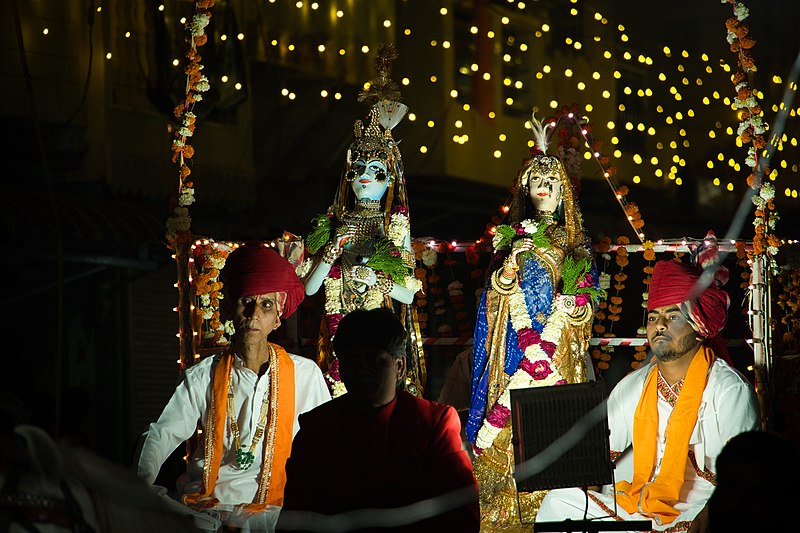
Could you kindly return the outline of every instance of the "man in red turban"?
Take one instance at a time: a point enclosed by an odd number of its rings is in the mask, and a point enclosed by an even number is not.
[[[620,518],[627,520],[650,519],[655,530],[703,532],[708,529],[706,505],[716,485],[716,458],[728,440],[742,432],[759,429],[759,414],[755,394],[749,382],[726,362],[718,357],[708,341],[714,341],[725,324],[729,298],[715,281],[705,288],[697,283],[703,277],[700,269],[674,261],[659,261],[655,266],[650,285],[647,313],[647,338],[654,356],[653,361],[622,379],[611,392],[608,403],[608,414],[612,459],[621,458],[617,470],[621,481],[601,492],[589,491],[588,517],[606,517],[613,514],[615,496]],[[537,522],[578,518],[583,515],[585,494],[574,488],[550,491],[537,516]]]
[[[708,287],[702,287],[700,270],[693,266],[673,260],[656,262],[651,280],[647,307],[648,311],[673,304],[677,304],[698,336],[712,346],[716,353],[730,363],[724,344],[718,336],[725,326],[730,299],[728,295],[722,288],[724,276],[715,276]]]
[[[224,312],[233,322],[235,330],[230,347],[221,355],[205,359],[189,369],[158,420],[150,426],[139,460],[138,474],[152,484],[162,464],[178,445],[194,434],[199,422],[202,426],[201,440],[189,464],[187,473],[178,480],[178,496],[199,527],[212,530],[219,525],[217,517],[237,527],[248,521],[253,529],[273,529],[282,500],[286,477],[285,468],[294,436],[299,429],[298,416],[331,399],[320,369],[312,360],[288,353],[279,345],[269,342],[268,337],[281,323],[281,318],[288,318],[303,299],[304,286],[287,260],[261,243],[247,243],[231,253],[222,272],[225,285]]]

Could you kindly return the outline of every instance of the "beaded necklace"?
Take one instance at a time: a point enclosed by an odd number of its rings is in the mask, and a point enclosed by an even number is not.
[[[228,381],[227,415],[230,431],[234,438],[236,449],[236,465],[241,470],[247,470],[254,462],[255,450],[264,434],[267,420],[269,415],[270,424],[268,429],[267,470],[271,470],[273,444],[277,425],[277,400],[278,396],[277,367],[277,353],[272,345],[268,344],[270,352],[269,360],[270,376],[270,390],[264,396],[261,405],[259,419],[253,439],[250,444],[249,449],[245,450],[240,441],[240,431],[234,415],[234,393],[230,377]]]

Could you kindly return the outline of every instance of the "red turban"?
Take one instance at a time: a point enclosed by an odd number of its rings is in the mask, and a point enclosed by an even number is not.
[[[293,313],[304,298],[304,287],[291,264],[274,250],[259,243],[248,243],[233,251],[229,256],[224,267],[226,296],[234,301],[243,296],[259,295],[276,292],[286,292],[286,299],[281,316],[286,319]]]
[[[690,302],[689,297],[702,272],[695,267],[672,260],[656,262],[651,279],[647,308],[648,312],[653,309],[670,305],[680,304],[681,308],[687,315],[695,330],[703,337],[712,338],[718,335],[725,326],[730,299],[727,293],[719,287],[716,280],[712,281],[711,285]]]

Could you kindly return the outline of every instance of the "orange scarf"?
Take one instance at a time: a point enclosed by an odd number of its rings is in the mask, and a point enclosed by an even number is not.
[[[634,457],[634,473],[632,482],[621,481],[616,484],[618,504],[629,513],[641,512],[655,518],[660,525],[671,523],[680,513],[672,506],[678,501],[684,479],[690,439],[695,426],[702,397],[707,381],[708,371],[715,358],[713,351],[702,346],[695,355],[687,371],[681,391],[666,427],[667,439],[659,473],[651,483],[650,479],[654,470],[658,441],[658,417],[657,364],[652,368],[647,378],[635,412],[633,429]]]
[[[273,382],[278,384],[277,388],[270,387],[269,395],[277,394],[277,420],[273,422],[271,411],[268,426],[276,422],[274,443],[270,443],[266,437],[263,442],[262,469],[257,493],[252,503],[244,505],[244,510],[251,512],[260,512],[265,510],[268,505],[282,506],[284,489],[286,481],[285,465],[290,454],[293,435],[295,392],[294,364],[286,351],[280,346],[273,344],[277,361],[270,361],[270,370],[278,373]],[[207,415],[205,427],[203,481],[201,492],[183,495],[183,502],[192,507],[201,509],[210,508],[219,504],[219,500],[212,496],[217,478],[223,453],[227,421],[227,405],[228,383],[235,354],[229,351],[222,355],[215,368],[212,383],[211,403]],[[266,430],[265,437],[270,433]],[[272,460],[268,461],[271,453]]]

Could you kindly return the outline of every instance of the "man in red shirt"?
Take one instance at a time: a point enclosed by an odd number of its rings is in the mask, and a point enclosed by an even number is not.
[[[452,407],[417,398],[397,388],[405,377],[405,330],[393,313],[384,308],[371,311],[354,311],[343,318],[333,342],[335,352],[340,361],[341,378],[349,393],[300,416],[301,429],[294,442],[288,463],[284,505],[278,528],[300,525],[312,531],[316,524],[329,522],[330,517],[293,513],[288,511],[312,511],[326,516],[364,509],[371,509],[338,517],[363,531],[378,527],[393,527],[392,531],[479,531],[479,513],[475,481],[469,459],[461,444],[459,418]]]

